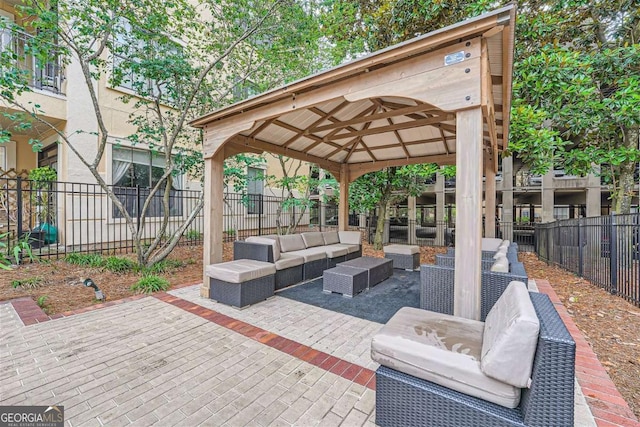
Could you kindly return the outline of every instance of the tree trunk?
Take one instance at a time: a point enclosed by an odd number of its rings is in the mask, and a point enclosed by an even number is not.
[[[377,218],[376,231],[374,241],[374,249],[381,250],[383,246],[383,235],[384,231],[385,223],[387,216],[389,197],[388,198],[390,192],[384,191],[383,196],[378,204],[379,214]]]
[[[632,198],[634,194],[634,174],[636,167],[636,162],[628,161],[620,165],[619,169],[620,173],[619,178],[612,195],[614,211],[619,214],[626,214],[630,213]],[[638,149],[639,141],[639,136],[638,127],[631,129],[626,129],[624,133],[624,145],[629,148],[634,148]]]

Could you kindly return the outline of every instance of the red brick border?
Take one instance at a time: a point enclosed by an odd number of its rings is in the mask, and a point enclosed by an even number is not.
[[[160,292],[152,295],[157,299],[182,309],[247,337],[318,367],[373,390],[375,390],[375,372],[368,369],[307,346],[247,323],[164,292]]]
[[[23,297],[11,300],[4,301],[0,301],[0,304],[5,303],[12,304],[19,317],[25,326],[71,316],[109,307],[120,304],[141,299],[150,296],[146,294],[141,294],[120,299],[97,304],[82,308],[54,314],[49,316],[29,297]],[[171,290],[197,285],[201,283],[191,283],[172,286]]]
[[[600,427],[611,427],[615,426],[632,427],[640,426],[639,422],[597,358],[590,345],[575,324],[572,318],[547,280],[534,279],[540,292],[547,294],[550,298],[563,321],[576,343],[576,376],[596,423]]]

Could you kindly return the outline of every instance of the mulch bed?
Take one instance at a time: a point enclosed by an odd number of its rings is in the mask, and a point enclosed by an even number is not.
[[[620,298],[612,295],[587,281],[554,266],[548,266],[531,253],[520,253],[520,258],[525,264],[529,277],[548,280],[573,318],[578,327],[592,346],[594,351],[635,414],[640,418],[640,309]],[[90,277],[106,294],[109,301],[134,295],[129,288],[141,277],[135,273],[117,274],[99,269],[85,268],[60,261],[55,261],[23,265],[11,271],[0,271],[0,301],[23,297],[30,297],[35,300],[46,295],[46,308],[48,315],[85,307],[95,304],[93,290],[82,285],[83,279]],[[187,262],[185,266],[163,275],[173,286],[202,283],[202,246],[190,247],[178,247],[169,258]],[[26,279],[41,276],[45,282],[40,286],[32,289],[12,288],[10,284],[13,279]],[[435,263],[435,254],[445,252],[445,248],[421,247],[421,263]],[[383,252],[373,250],[371,245],[363,244],[363,255],[383,257]],[[226,243],[224,249],[224,260],[232,259],[232,243]]]

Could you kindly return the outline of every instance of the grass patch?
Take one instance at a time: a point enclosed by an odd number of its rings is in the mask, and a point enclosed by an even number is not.
[[[185,266],[185,262],[178,260],[172,260],[166,259],[161,261],[154,264],[146,269],[146,272],[152,274],[162,274],[174,269],[177,269]]]
[[[96,268],[104,266],[105,261],[101,254],[87,254],[75,253],[71,253],[65,256],[65,260],[67,263]]]
[[[108,256],[104,261],[104,268],[109,271],[116,273],[124,273],[132,271],[136,269],[137,264],[131,260],[127,258],[120,257],[114,256]]]
[[[15,289],[19,287],[26,289],[34,289],[39,287],[45,283],[44,278],[38,276],[20,280],[16,279],[11,281],[11,286]]]
[[[151,274],[147,274],[140,279],[130,288],[132,292],[139,293],[147,293],[147,294],[160,291],[165,291],[170,287],[170,283],[165,279],[156,275]]]
[[[47,302],[48,296],[46,295],[44,295],[37,298],[36,303],[45,313],[46,314],[50,313],[49,312],[49,307]]]

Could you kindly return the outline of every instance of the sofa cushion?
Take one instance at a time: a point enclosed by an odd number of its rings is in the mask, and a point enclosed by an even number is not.
[[[327,231],[322,233],[325,245],[329,245],[336,244],[340,243],[339,235],[337,231]]]
[[[333,244],[335,245],[328,245],[322,246],[326,253],[328,259],[329,258],[334,258],[347,255],[349,252],[348,253],[348,248],[342,245],[338,244]]]
[[[304,241],[300,234],[293,234],[289,235],[285,235],[279,236],[280,246],[281,252],[290,252],[299,250],[306,249]]]
[[[281,255],[280,252],[280,245],[277,236],[275,238],[269,237],[250,236],[245,241],[251,243],[271,245],[273,250],[273,256],[274,262],[279,260]]]
[[[495,260],[491,268],[491,271],[494,272],[508,273],[509,271],[509,265],[508,261],[506,257],[502,257]]]
[[[493,252],[497,251],[499,247],[502,242],[502,239],[496,238],[482,238],[481,243],[481,249],[484,251],[489,251]]]
[[[360,245],[362,236],[360,232],[358,231],[339,231],[338,233],[339,235],[340,243],[347,244],[355,244]]]
[[[327,257],[324,247],[313,247],[315,248],[310,248],[299,250],[292,252],[292,254],[304,257],[304,263],[324,259],[328,258]]]
[[[419,246],[413,245],[409,245],[391,244],[393,245],[384,246],[382,251],[386,254],[409,255],[420,253]]]
[[[360,245],[356,244],[345,244],[341,243],[337,245],[343,247],[347,248],[349,254],[351,253],[358,252],[360,249]]]
[[[507,249],[509,248],[510,242],[509,240],[503,240],[499,247],[499,248],[503,248]]]
[[[305,244],[306,248],[321,246],[325,245],[324,240],[321,232],[304,232],[306,233],[301,233],[301,235]]]
[[[275,262],[276,270],[283,270],[289,268],[298,266],[304,264],[304,257],[290,253],[283,253],[278,261]]]
[[[480,368],[480,359],[484,326],[482,322],[409,307],[404,307],[398,311],[372,339],[371,354],[373,360],[385,366],[441,385],[445,387],[507,407],[513,408],[518,405],[520,397],[520,389],[486,376]]]
[[[232,261],[209,265],[205,267],[205,272],[208,277],[231,283],[243,283],[250,280],[266,276],[271,274],[275,274],[276,268],[274,264],[266,262],[246,259],[240,259]]]
[[[539,329],[539,321],[529,295],[527,288],[523,282],[512,281],[486,316],[482,350],[481,367],[483,372],[488,376],[516,387],[524,388],[528,386],[537,345]]]

